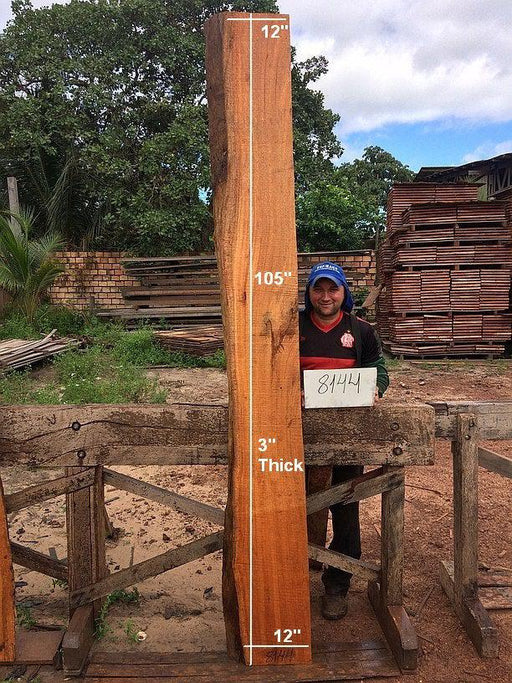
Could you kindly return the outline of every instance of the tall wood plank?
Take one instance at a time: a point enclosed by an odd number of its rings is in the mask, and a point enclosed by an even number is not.
[[[292,142],[289,22],[288,17],[227,13],[213,17],[207,24],[207,73],[216,250],[222,287],[222,307],[229,380],[229,497],[226,515],[223,586],[228,652],[233,656],[243,656],[247,664],[293,664],[311,661],[311,646],[305,493],[299,380],[296,255]],[[293,471],[264,471],[259,457],[293,463]]]
[[[0,662],[10,662],[14,660],[15,654],[15,617],[14,594],[14,579],[10,546],[9,542],[7,521],[2,482],[0,478]]]

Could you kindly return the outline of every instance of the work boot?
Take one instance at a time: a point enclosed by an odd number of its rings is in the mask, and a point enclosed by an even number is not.
[[[323,617],[327,620],[338,620],[346,616],[348,609],[348,603],[347,596],[342,594],[335,594],[325,593],[321,599],[321,612]]]

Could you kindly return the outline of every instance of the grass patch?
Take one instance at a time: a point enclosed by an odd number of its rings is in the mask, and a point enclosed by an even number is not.
[[[136,587],[129,591],[122,589],[114,591],[107,596],[98,616],[95,621],[95,638],[101,640],[112,631],[106,620],[110,607],[117,603],[128,604],[133,603],[138,604],[140,597],[139,593]]]
[[[29,606],[21,604],[17,604],[16,607],[16,624],[22,628],[29,630],[37,623],[32,614]]]

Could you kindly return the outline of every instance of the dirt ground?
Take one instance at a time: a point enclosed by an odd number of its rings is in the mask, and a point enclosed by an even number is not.
[[[419,635],[421,651],[417,673],[403,677],[411,683],[452,683],[474,681],[512,682],[512,610],[493,610],[491,616],[499,631],[500,651],[498,660],[480,660],[438,582],[438,563],[452,557],[452,475],[449,443],[437,441],[435,466],[408,468],[406,483],[405,604]],[[139,584],[140,603],[112,605],[107,618],[108,632],[94,647],[109,651],[208,651],[225,649],[221,594],[221,552]],[[493,400],[512,399],[512,361],[393,362],[390,388],[383,401],[412,403],[430,400]],[[108,562],[112,572],[214,531],[215,526],[107,486],[106,501],[111,522],[119,529],[117,540],[108,541]],[[512,481],[480,469],[479,559],[484,567],[512,568]],[[354,578],[350,594],[349,615],[340,622],[324,622],[319,613],[320,574],[311,572],[311,586],[314,641],[355,641],[382,637],[367,598],[365,582]],[[118,470],[217,506],[226,504],[226,468],[194,466],[190,467],[125,467]],[[11,539],[45,552],[54,552],[62,559],[66,553],[64,497],[13,514],[10,519]],[[36,573],[16,566],[16,601],[24,607],[23,613],[40,625],[65,624],[67,589]],[[190,370],[160,369],[151,371],[169,391],[169,402],[225,403],[227,398],[226,373],[212,369]],[[363,560],[379,561],[380,499],[374,498],[361,503]],[[5,468],[1,474],[6,492],[17,490],[45,477],[54,478],[56,471],[29,472],[15,468]],[[497,442],[491,445],[496,452],[512,453],[512,442]],[[42,681],[59,681],[58,674],[41,670]],[[135,635],[142,630],[146,635],[144,642],[136,642]]]

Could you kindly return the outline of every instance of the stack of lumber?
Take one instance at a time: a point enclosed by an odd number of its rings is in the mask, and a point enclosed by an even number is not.
[[[203,356],[211,354],[219,349],[223,348],[223,332],[222,325],[212,325],[208,326],[184,326],[174,330],[158,331],[154,333],[154,337],[159,344],[170,351],[186,353],[199,356]]]
[[[165,327],[194,325],[198,326],[217,324],[221,323],[221,300],[218,270],[215,255],[153,258],[126,258],[122,260],[123,267],[131,277],[138,279],[142,286],[121,289],[127,307],[101,311],[97,315],[104,317],[121,319],[130,327],[136,326],[138,320],[165,321]],[[302,297],[311,266],[301,265],[301,254],[298,254],[298,282],[300,302]],[[365,280],[365,273],[350,269],[345,271],[349,284],[357,290],[359,280]],[[324,260],[330,259],[328,252]]]
[[[505,351],[505,343],[512,341],[511,284],[512,262],[512,233],[506,203],[498,201],[477,201],[478,186],[473,184],[402,183],[393,187],[389,197],[386,238],[381,244],[377,264],[379,282],[383,287],[377,306],[378,327],[385,347],[395,354],[428,357],[474,355],[500,355]]]
[[[67,338],[52,339],[57,330],[54,330],[41,340],[21,340],[17,339],[7,340],[0,342],[0,370],[3,371],[19,369],[23,367],[31,365],[43,359],[62,353],[72,347],[80,344],[79,340]]]

